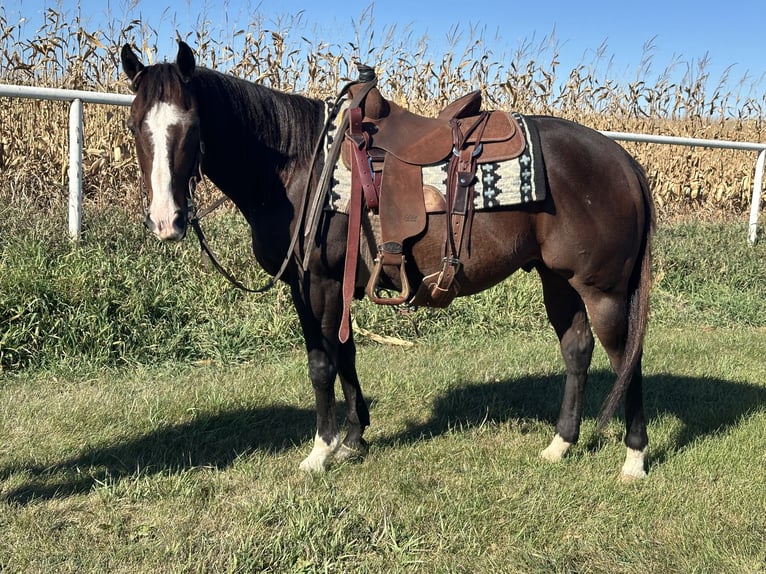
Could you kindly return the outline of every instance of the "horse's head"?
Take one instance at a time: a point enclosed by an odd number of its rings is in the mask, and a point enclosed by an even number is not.
[[[195,60],[192,50],[184,42],[180,42],[176,62],[144,66],[128,44],[124,45],[121,52],[121,60],[124,72],[131,81],[135,94],[127,124],[134,136],[142,181],[148,198],[147,227],[161,240],[180,240],[185,236],[191,200],[191,190],[199,170],[201,144],[197,103],[189,82],[195,70]]]

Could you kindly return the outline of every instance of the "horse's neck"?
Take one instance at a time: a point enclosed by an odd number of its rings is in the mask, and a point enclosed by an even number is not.
[[[241,95],[246,92],[244,81],[231,79],[215,72],[207,72],[209,83],[219,82],[215,94],[229,94],[229,100],[222,101],[203,96],[199,111],[204,149],[203,164],[204,173],[243,210],[250,207],[274,202],[283,203],[287,195],[294,204],[295,180],[306,180],[301,172],[310,169],[310,158],[295,153],[295,140],[304,141],[312,149],[323,118],[301,117],[296,119],[284,113],[277,113],[268,98],[273,92],[264,88],[260,91],[265,99],[244,100]],[[283,98],[299,97],[277,94]]]
[[[290,235],[298,224],[297,219],[305,194],[310,192],[307,186],[312,168],[311,151],[321,130],[323,120],[321,103],[301,100],[295,102],[295,115],[288,105],[279,113],[271,109],[270,102],[216,102],[216,107],[212,107],[210,98],[200,102],[200,125],[205,150],[202,161],[203,173],[225,194],[234,202],[251,226],[253,250],[260,265],[269,273],[276,273],[289,249]]]

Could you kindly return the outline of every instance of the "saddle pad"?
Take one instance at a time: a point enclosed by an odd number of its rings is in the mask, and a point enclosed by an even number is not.
[[[484,163],[479,162],[475,187],[474,206],[476,210],[487,210],[539,201],[545,199],[545,176],[538,134],[536,128],[526,122],[524,116],[515,112],[511,114],[516,119],[526,141],[525,151],[518,157],[508,161]],[[334,168],[332,185],[328,198],[327,210],[347,213],[350,196],[351,173],[340,160]],[[449,162],[445,162],[423,167],[423,186],[429,186],[444,193]]]

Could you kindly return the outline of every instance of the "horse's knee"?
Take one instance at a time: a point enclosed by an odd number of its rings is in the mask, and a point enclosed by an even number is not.
[[[309,354],[308,369],[310,379],[315,389],[334,384],[334,381],[337,374],[337,369],[326,354]]]

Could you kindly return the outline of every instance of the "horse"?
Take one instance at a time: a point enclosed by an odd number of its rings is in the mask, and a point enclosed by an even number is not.
[[[203,174],[233,202],[250,225],[253,252],[260,267],[288,285],[305,341],[309,376],[315,397],[316,425],[312,448],[299,465],[302,471],[319,472],[340,461],[362,459],[369,451],[363,435],[371,420],[357,373],[355,339],[338,337],[344,309],[342,293],[349,215],[324,209],[314,237],[295,232],[305,226],[306,191],[315,189],[323,161],[316,158],[317,141],[323,136],[326,102],[284,92],[197,65],[193,49],[180,40],[175,61],[144,65],[128,43],[121,48],[121,65],[135,95],[126,124],[133,133],[142,186],[147,197],[146,225],[162,242],[183,240],[189,226],[192,183]],[[645,477],[648,436],[643,404],[641,366],[651,284],[651,240],[656,222],[650,187],[642,166],[617,143],[582,124],[550,116],[526,116],[538,131],[545,168],[545,199],[534,204],[474,213],[470,238],[472,249],[462,259],[460,296],[475,294],[496,284],[520,269],[539,274],[546,314],[557,336],[566,372],[563,397],[552,441],[539,455],[547,461],[559,461],[579,438],[586,382],[596,337],[604,348],[616,377],[599,414],[597,432],[610,420],[624,401],[626,454],[620,475],[627,480]],[[446,224],[444,214],[428,214],[425,231],[405,244],[408,268],[421,275],[438,268]],[[345,437],[336,415],[335,378],[339,378],[346,408]],[[401,278],[390,270],[384,270],[386,284],[401,289]]]

